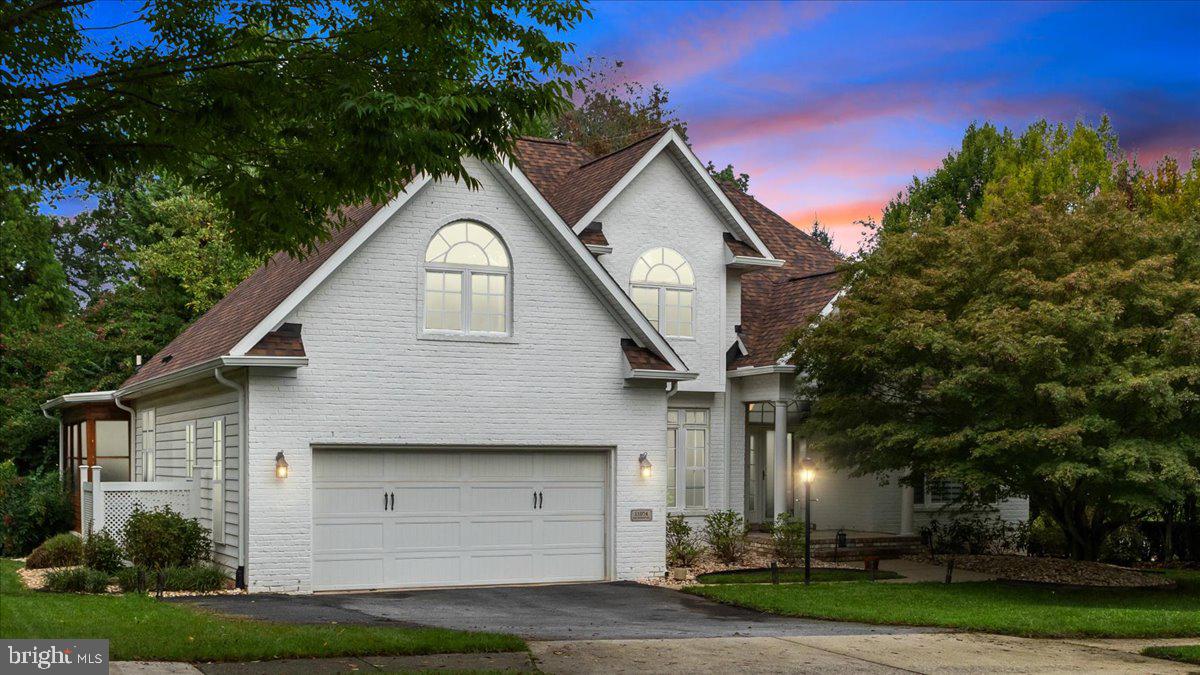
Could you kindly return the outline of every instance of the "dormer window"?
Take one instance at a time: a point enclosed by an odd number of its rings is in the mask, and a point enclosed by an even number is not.
[[[436,233],[428,245],[425,257],[424,329],[431,332],[488,335],[504,335],[509,332],[511,322],[510,289],[511,265],[504,243],[494,231],[476,222],[460,221],[445,226]]]
[[[641,255],[634,264],[631,275],[631,296],[637,306],[647,318],[664,336],[692,338],[694,334],[693,324],[695,283],[692,268],[683,256],[673,249],[660,247],[649,250]]]

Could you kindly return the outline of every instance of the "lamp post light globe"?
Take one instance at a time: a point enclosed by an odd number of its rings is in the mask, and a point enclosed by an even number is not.
[[[804,524],[805,528],[804,551],[804,583],[809,585],[811,576],[811,534],[812,530],[811,519],[811,487],[816,475],[816,465],[808,456],[801,460],[797,478],[804,486],[804,501],[805,505]]]

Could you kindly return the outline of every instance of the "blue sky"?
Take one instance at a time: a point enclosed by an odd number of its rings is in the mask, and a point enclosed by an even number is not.
[[[1200,143],[1200,3],[869,3],[599,2],[592,5],[594,18],[572,34],[579,54],[623,59],[629,79],[663,83],[671,92],[699,155],[720,165],[730,162],[752,175],[751,192],[797,224],[809,225],[815,217],[831,226],[842,248],[854,248],[860,230],[852,221],[879,214],[881,205],[917,175],[928,173],[958,142],[971,121],[987,121],[1018,128],[1038,119],[1095,121],[1108,113],[1127,149],[1135,151],[1145,164],[1169,152],[1184,160]]]
[[[565,37],[576,44],[576,60],[595,55],[624,61],[624,78],[667,86],[701,158],[751,173],[751,192],[794,223],[807,227],[815,217],[830,226],[840,247],[852,250],[860,234],[855,219],[879,215],[881,206],[912,179],[934,169],[972,121],[988,121],[1017,128],[1043,117],[1056,121],[1112,119],[1125,147],[1148,164],[1168,152],[1184,160],[1200,143],[1200,2],[1186,3],[902,3],[636,2],[593,2],[593,16]],[[118,24],[137,8],[134,3],[99,3],[88,23],[94,26]],[[69,198],[52,209],[63,214],[79,210],[79,200]],[[137,36],[138,25],[113,30],[125,39]]]

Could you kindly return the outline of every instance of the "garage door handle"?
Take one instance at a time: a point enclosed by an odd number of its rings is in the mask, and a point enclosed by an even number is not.
[[[536,491],[534,491],[533,494],[533,508],[537,510],[538,504],[538,495]]]
[[[388,494],[386,491],[383,495],[384,499],[383,502],[383,506],[385,511],[388,510]]]
[[[394,492],[390,493],[390,501],[391,499],[390,506],[390,510],[394,510]]]
[[[538,496],[538,508],[540,509],[543,507],[544,503],[544,493],[539,491]]]

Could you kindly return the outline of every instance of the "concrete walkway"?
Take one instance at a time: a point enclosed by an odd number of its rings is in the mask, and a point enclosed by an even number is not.
[[[114,663],[110,672],[116,675],[198,675],[202,673],[225,675],[271,675],[287,673],[406,672],[434,670],[540,672],[570,675],[577,673],[668,673],[693,672],[792,673],[1112,673],[1180,674],[1197,672],[1196,667],[1141,656],[1136,653],[1149,644],[1181,644],[1189,640],[1043,640],[965,633],[902,634],[898,635],[836,635],[797,637],[758,637],[622,640],[547,641],[530,643],[530,653],[477,654],[270,661],[226,664]]]
[[[946,570],[944,565],[905,559],[886,559],[880,561],[879,566],[880,570],[892,571],[902,575],[902,579],[880,580],[880,583],[910,583],[929,582],[944,583]],[[952,583],[995,580],[995,576],[979,572],[956,568],[952,574]]]

